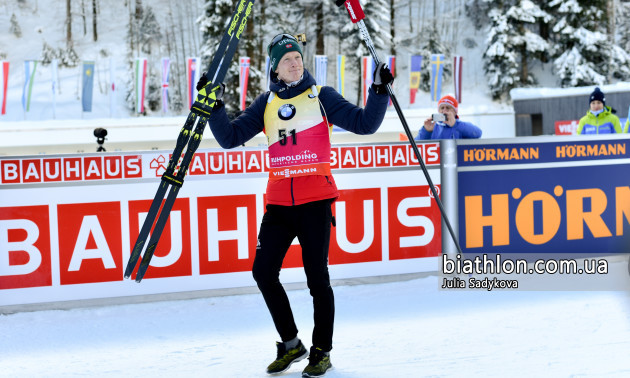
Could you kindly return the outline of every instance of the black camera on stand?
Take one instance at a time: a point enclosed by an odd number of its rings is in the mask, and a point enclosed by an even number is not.
[[[103,146],[105,139],[107,135],[107,130],[103,128],[96,128],[93,133],[97,140],[98,145],[97,152],[106,152],[106,150]]]

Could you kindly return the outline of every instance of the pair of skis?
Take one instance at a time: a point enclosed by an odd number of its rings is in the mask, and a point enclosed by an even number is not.
[[[179,134],[176,145],[144,222],[132,251],[124,273],[124,278],[130,278],[138,262],[148,237],[149,240],[136,275],[135,281],[140,283],[147,270],[169,216],[194,154],[200,144],[206,124],[216,100],[216,94],[224,80],[253,7],[255,0],[239,0],[209,68],[205,75],[208,80],[207,84],[200,90],[182,129]],[[181,153],[185,153],[180,163]]]
[[[216,101],[216,94],[222,83],[252,10],[254,0],[239,0],[228,26],[206,75],[208,82],[199,92],[186,121],[178,137],[176,145],[158,189],[131,253],[124,275],[125,278],[130,278],[142,253],[146,240],[150,236],[149,242],[136,275],[136,282],[140,282],[145,274],[167,221],[193,156],[199,145],[209,116]],[[422,169],[458,252],[462,254],[461,248],[445,212],[444,208],[435,188],[396,98],[390,85],[388,83],[387,90]],[[336,0],[337,5],[345,5],[353,23],[357,24],[364,40],[377,65],[380,61],[363,20],[365,16],[358,0]],[[178,163],[185,147],[186,152],[178,168]],[[162,203],[167,192],[166,202]],[[195,130],[191,131],[196,122]]]

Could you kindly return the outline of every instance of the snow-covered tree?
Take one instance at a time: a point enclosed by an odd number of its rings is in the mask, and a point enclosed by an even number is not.
[[[465,9],[468,16],[473,22],[477,29],[482,29],[486,27],[490,21],[490,12],[493,8],[493,5],[497,2],[494,0],[467,0],[465,4]]]
[[[17,19],[16,15],[13,13],[10,19],[10,25],[9,32],[15,36],[15,37],[20,38],[22,37],[22,32],[18,22]]]
[[[498,2],[498,6],[489,11],[490,25],[486,43],[487,47],[484,54],[485,71],[493,98],[498,99],[505,98],[511,88],[536,84],[536,79],[529,71],[530,62],[543,59],[550,45],[536,33],[532,31],[536,29],[541,21],[547,22],[551,21],[551,16],[530,0]]]
[[[145,101],[145,108],[147,113],[161,109],[161,74],[154,64],[160,57],[155,55],[159,52],[161,47],[164,42],[161,27],[151,6],[143,6],[142,0],[136,0],[129,3],[129,26],[127,34],[128,50],[128,65],[126,103],[130,110],[136,108],[134,60],[138,57],[144,57],[148,59],[147,80],[147,88]]]
[[[161,72],[158,72],[155,65],[148,65],[147,80],[148,78],[146,97],[147,105],[149,110],[153,112],[160,111],[162,106],[161,104],[162,100],[161,95],[162,88],[161,81]]]
[[[51,47],[48,43],[44,41],[42,49],[42,52],[39,60],[43,65],[47,65],[51,63],[53,59],[59,58],[58,57],[58,51]]]
[[[146,54],[152,54],[152,47],[159,47],[162,37],[161,28],[156,18],[153,8],[149,6],[144,10],[142,18],[138,26],[138,42],[139,42],[141,51]]]
[[[622,49],[626,51],[630,51],[630,1],[620,1],[618,10],[615,15],[616,15],[616,31],[618,39],[618,44]]]
[[[203,44],[201,48],[202,66],[209,67],[210,63],[214,57],[221,39],[226,31],[234,9],[234,3],[230,0],[210,0],[204,5],[205,13],[196,20],[203,35]],[[228,112],[234,113],[239,110],[240,89],[239,76],[239,56],[254,55],[253,52],[259,51],[259,41],[255,35],[255,31],[253,27],[255,14],[253,11],[249,17],[247,27],[240,40],[237,52],[229,63],[229,68],[223,81],[226,86],[223,99]],[[248,87],[247,103],[253,102],[253,97],[260,92],[262,74],[250,57],[250,73]]]
[[[339,34],[341,49],[347,57],[347,63],[346,63],[348,78],[348,82],[354,78],[357,83],[357,103],[361,103],[361,77],[360,73],[361,67],[361,57],[370,55],[368,50],[360,35],[358,27],[350,21],[349,17],[345,8],[342,8],[336,17],[341,17],[341,24],[343,25]],[[386,0],[366,0],[362,2],[362,7],[365,14],[364,22],[371,38],[374,46],[380,57],[384,58],[384,52],[388,54],[391,37],[389,30],[389,2]]]
[[[531,61],[539,60],[545,60],[550,44],[538,34],[536,29],[540,23],[549,23],[552,19],[551,15],[544,11],[530,0],[522,0],[508,9],[507,14],[508,19],[513,26],[516,33],[513,42],[513,46],[519,51],[520,59],[520,82],[525,85],[534,84],[536,80],[530,73],[529,66]],[[533,28],[536,32],[532,31]]]
[[[420,89],[424,91],[430,91],[431,81],[431,54],[443,54],[445,57],[445,62],[451,61],[451,49],[446,44],[442,43],[441,39],[435,24],[433,23],[425,27],[420,33],[423,37],[419,50],[415,55],[422,55],[421,72]],[[452,74],[452,66],[446,63],[443,67],[443,77],[445,81],[450,78]]]
[[[552,0],[549,5],[555,12],[557,19],[552,31],[555,44],[554,48],[556,52],[554,63],[556,73],[559,77],[561,86],[580,86],[596,84],[601,86],[611,78],[626,79],[630,77],[630,55],[610,41],[607,36],[607,27],[606,0],[589,1],[577,0]]]
[[[59,67],[76,67],[80,62],[80,58],[75,50],[73,44],[64,48],[59,48],[57,54],[59,61]]]
[[[519,81],[518,55],[511,45],[509,35],[509,26],[507,16],[499,9],[493,9],[489,12],[490,22],[490,28],[486,42],[487,47],[483,55],[484,63],[484,68],[491,94],[494,99],[499,99],[509,92],[510,89],[515,87]]]

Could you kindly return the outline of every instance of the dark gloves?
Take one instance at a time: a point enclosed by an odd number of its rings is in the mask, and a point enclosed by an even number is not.
[[[225,92],[225,84],[221,83],[215,90],[215,101],[214,107],[217,108],[224,105],[223,104],[222,98]],[[196,88],[198,92],[202,90],[209,82],[205,71],[201,76],[197,84],[196,83]],[[207,88],[206,91],[211,91],[211,88]]]
[[[215,99],[216,97],[215,103],[213,107],[215,109],[217,109],[223,106],[224,106],[224,101],[223,103],[222,98],[225,92],[225,84],[221,83],[215,91]]]
[[[218,101],[222,100],[223,94],[224,96],[226,86],[225,85],[224,83],[221,83],[215,91],[215,95],[216,101]]]
[[[197,91],[199,91],[204,87],[206,86],[208,82],[208,78],[206,76],[206,72],[203,72],[196,86]]]
[[[373,75],[373,82],[372,87],[377,94],[383,94],[387,93],[386,85],[393,83],[394,79],[393,75],[391,74],[390,70],[385,63],[381,62],[377,67]]]

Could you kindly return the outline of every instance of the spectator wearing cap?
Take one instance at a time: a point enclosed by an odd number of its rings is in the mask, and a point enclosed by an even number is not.
[[[458,114],[458,102],[453,96],[447,95],[438,100],[438,112],[446,117],[444,121],[434,121],[432,117],[426,119],[415,140],[442,139],[473,139],[480,138],[482,134],[482,130],[478,127],[469,122],[460,121]]]
[[[605,94],[601,91],[599,87],[596,87],[589,97],[589,109],[586,114],[580,120],[577,130],[577,135],[604,134],[622,133],[622,130],[619,118],[614,114],[614,110],[605,104]]]

